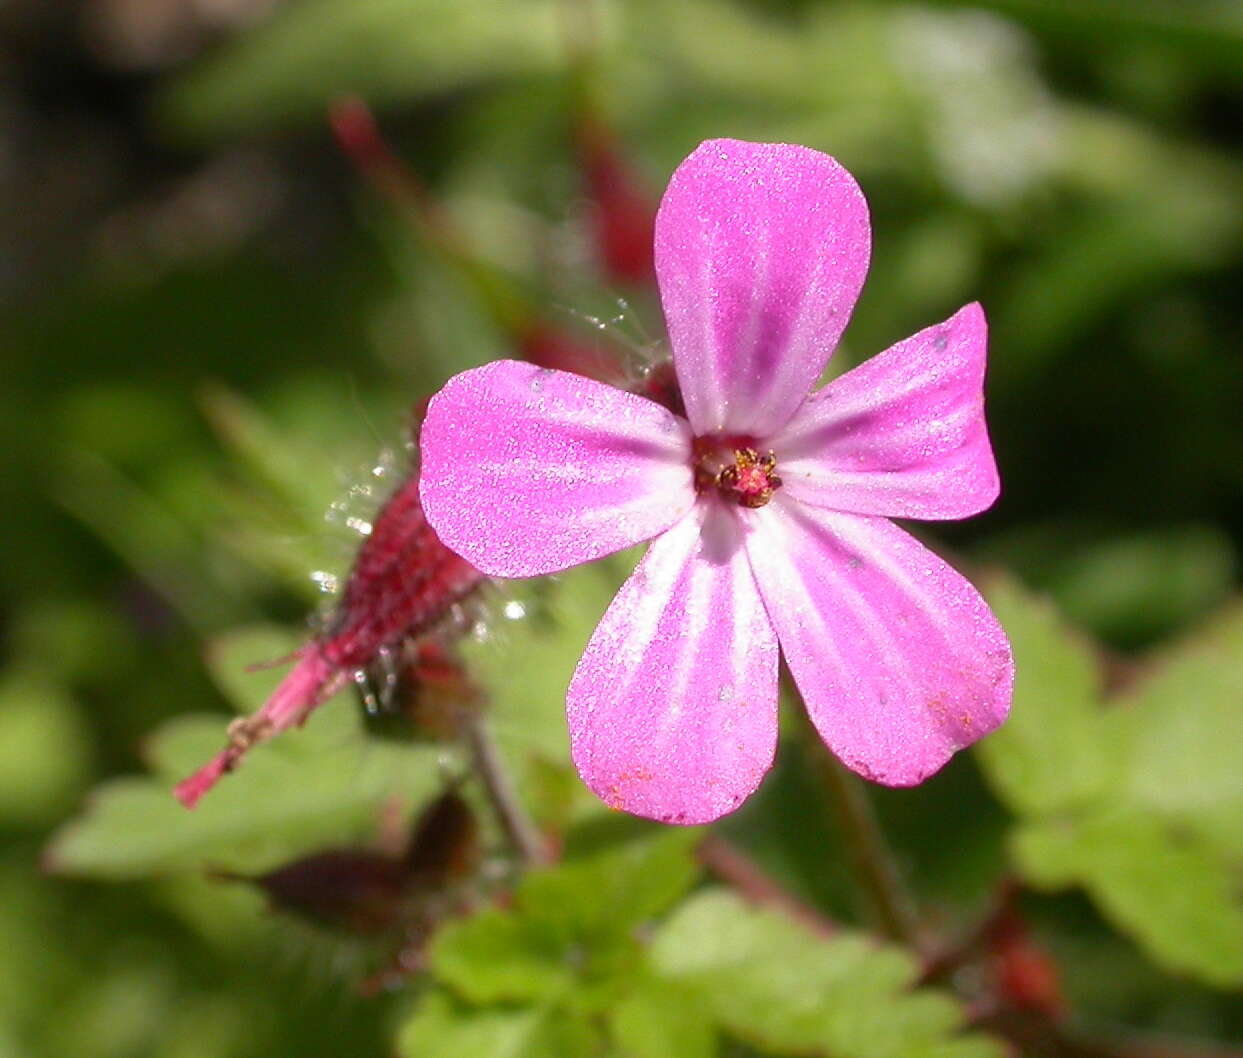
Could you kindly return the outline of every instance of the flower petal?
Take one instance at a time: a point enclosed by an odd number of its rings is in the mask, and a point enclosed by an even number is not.
[[[570,685],[567,703],[573,758],[586,784],[612,807],[669,823],[693,824],[711,821],[736,808],[757,786],[773,762],[777,729],[777,643],[747,562],[738,518],[721,504],[702,504],[654,543],[608,609],[592,637]]]
[[[986,359],[987,325],[980,305],[972,303],[942,323],[919,332],[835,380],[807,400],[783,432],[769,442],[778,455],[778,470],[789,498],[838,511],[924,519],[959,519],[987,509],[996,500],[1000,484],[984,418],[982,390]]]
[[[804,697],[811,719],[830,749],[850,768],[875,781],[894,786],[914,785],[940,769],[954,752],[995,729],[1009,713],[1014,665],[1005,633],[976,590],[955,570],[889,521],[801,506],[780,495],[769,506],[754,512],[756,530],[747,536],[747,553],[787,663]]]
[[[787,423],[822,371],[846,325],[865,276],[871,249],[867,205],[853,177],[830,156],[804,147],[714,139],[701,145],[677,168],[666,191],[656,220],[655,251],[658,280],[677,373],[694,432],[769,435]]]
[[[578,375],[513,361],[498,361],[457,375],[431,400],[421,434],[422,463],[420,493],[426,517],[444,544],[490,576],[527,577],[558,571],[625,548],[659,534],[683,516],[694,502],[687,423],[653,402]]]

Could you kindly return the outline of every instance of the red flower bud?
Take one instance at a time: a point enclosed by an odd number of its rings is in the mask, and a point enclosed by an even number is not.
[[[441,544],[424,517],[419,501],[417,472],[410,474],[376,516],[371,533],[361,545],[335,617],[324,634],[298,651],[299,662],[256,715],[234,721],[229,730],[229,745],[201,770],[178,785],[174,794],[190,808],[254,745],[299,723],[356,671],[367,668],[384,649],[428,632],[448,615],[452,607],[474,591],[484,578],[475,568]]]
[[[581,121],[576,132],[578,154],[586,190],[592,205],[592,219],[599,253],[607,279],[616,283],[634,285],[650,282],[654,278],[653,245],[655,210],[652,198],[644,192],[635,174],[621,152],[611,131],[596,118],[587,115]]]

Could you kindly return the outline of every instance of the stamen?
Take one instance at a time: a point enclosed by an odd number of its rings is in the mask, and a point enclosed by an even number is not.
[[[775,474],[776,460],[775,455],[772,451],[761,457],[754,449],[743,448],[734,450],[734,463],[719,470],[716,480],[716,486],[723,496],[744,507],[754,509],[766,505],[771,499],[776,490],[782,486],[782,479]]]

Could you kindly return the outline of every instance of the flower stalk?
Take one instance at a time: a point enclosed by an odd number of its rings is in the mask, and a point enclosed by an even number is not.
[[[844,767],[827,749],[806,720],[804,744],[808,760],[826,794],[826,799],[847,848],[850,864],[858,886],[870,904],[878,927],[885,936],[917,951],[922,950],[924,939],[916,903],[906,885],[870,798],[861,781]]]
[[[463,734],[473,758],[475,769],[507,840],[526,868],[548,864],[552,858],[547,844],[534,822],[524,808],[490,730],[482,718],[476,717],[465,724]]]
[[[698,861],[712,874],[752,904],[775,908],[811,931],[826,938],[838,933],[838,925],[821,912],[783,887],[737,846],[717,833],[711,831],[696,849]]]

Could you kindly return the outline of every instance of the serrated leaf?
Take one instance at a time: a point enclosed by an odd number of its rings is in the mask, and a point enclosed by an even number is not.
[[[1127,780],[1121,795],[1125,800],[1205,836],[1235,861],[1243,864],[1243,605],[1236,604],[1169,652],[1157,669],[1110,712],[1110,733],[1120,741],[1127,768]]]
[[[999,730],[977,744],[976,752],[985,774],[999,797],[1019,814],[1057,813],[1094,800],[1108,782],[1110,765],[1100,715],[1101,680],[1097,662],[1088,643],[1064,624],[1049,602],[1026,591],[1013,580],[996,576],[985,586],[989,603],[1008,633],[1015,656],[1016,680],[1011,716]]]
[[[1103,812],[1073,823],[1052,821],[1027,825],[1016,832],[1014,842],[1018,861],[1027,879],[1053,889],[1076,883],[1083,885],[1118,928],[1139,940],[1156,959],[1174,971],[1192,974],[1221,988],[1243,984],[1243,912],[1237,875],[1200,841],[1189,835],[1179,836],[1153,817],[1123,812]]]
[[[414,1014],[403,1026],[398,1041],[398,1051],[405,1058],[562,1058],[591,1058],[599,1053],[599,1039],[589,1025],[562,1012],[537,1007],[473,1009],[460,1005],[443,992],[434,991],[424,996]]]
[[[567,956],[567,948],[558,932],[526,916],[490,909],[442,928],[435,940],[432,950],[432,965],[438,977],[471,1002],[482,1004],[505,1002],[541,1002],[565,993],[572,987],[574,974]]]
[[[1050,889],[1081,885],[1119,929],[1140,943],[1156,963],[1222,988],[1243,983],[1243,896],[1236,881],[1243,850],[1243,607],[1236,606],[1153,661],[1145,680],[1122,701],[1104,706],[1090,657],[1050,610],[1013,583],[996,582],[988,594],[1013,640],[1019,675],[1012,721],[978,747],[978,756],[993,787],[1025,821],[1013,835],[1012,844],[1021,873],[1031,884]]]
[[[1001,1044],[980,1035],[959,1036],[964,1014],[950,997],[932,990],[911,991],[919,970],[914,957],[893,947],[882,947],[861,936],[847,934],[826,938],[814,936],[777,912],[752,909],[730,893],[709,890],[688,901],[658,930],[650,952],[655,973],[685,988],[730,1033],[780,1053],[822,1052],[842,1058],[865,1054],[872,1058],[992,1058],[1005,1054]]]
[[[516,889],[513,910],[489,910],[442,928],[432,947],[432,965],[439,978],[475,1003],[551,1001],[578,990],[577,1003],[590,1006],[620,990],[630,972],[636,953],[635,929],[671,905],[693,884],[699,873],[690,851],[699,836],[694,830],[649,828],[640,838],[527,875]]]
[[[565,862],[556,869],[530,874],[519,888],[520,907],[532,918],[556,925],[584,939],[626,936],[636,928],[668,908],[694,884],[700,872],[691,852],[703,834],[698,828],[651,828],[639,837],[581,860]]]

